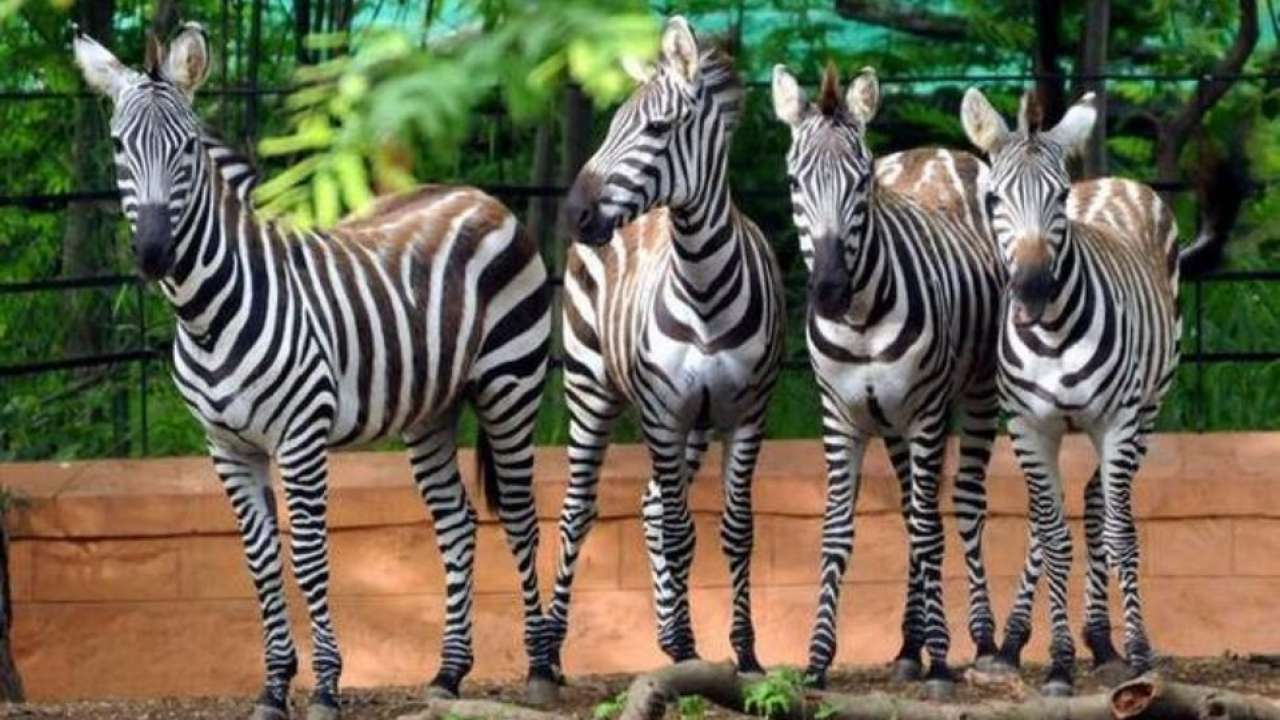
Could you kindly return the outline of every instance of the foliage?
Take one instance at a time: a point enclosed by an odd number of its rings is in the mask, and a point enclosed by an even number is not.
[[[789,710],[793,697],[802,700],[804,687],[803,674],[794,668],[784,668],[771,670],[765,678],[747,685],[743,690],[744,710],[761,718],[778,717]]]
[[[652,15],[633,2],[601,2],[589,0],[536,4],[516,1],[476,3],[474,22],[454,35],[431,41],[424,50],[403,30],[387,29],[368,34],[347,54],[297,72],[301,87],[286,100],[294,133],[261,141],[258,151],[265,156],[305,153],[305,158],[257,189],[256,197],[269,212],[289,211],[299,223],[333,224],[345,210],[358,210],[369,204],[374,187],[399,189],[414,183],[412,171],[396,163],[394,149],[409,143],[440,150],[455,145],[468,129],[468,119],[495,90],[500,90],[505,109],[517,120],[537,115],[565,79],[572,79],[603,103],[616,99],[629,85],[620,63],[625,60],[647,60],[656,50],[656,24]],[[372,183],[365,171],[366,160],[373,169]],[[345,44],[346,38],[329,38]]]
[[[972,32],[961,42],[939,42],[837,16],[832,0],[675,0],[545,3],[510,0],[435,0],[429,24],[423,0],[356,1],[356,19],[346,27],[312,27],[318,41],[300,53],[290,3],[263,3],[260,48],[254,49],[247,1],[222,22],[222,0],[182,1],[183,18],[203,21],[214,49],[213,77],[197,99],[198,114],[235,145],[252,150],[263,137],[257,162],[268,183],[302,162],[310,165],[276,182],[278,208],[300,208],[321,221],[362,202],[360,187],[389,188],[401,172],[423,180],[493,186],[529,183],[537,122],[550,129],[558,151],[563,134],[554,115],[556,85],[577,76],[600,98],[618,96],[617,55],[650,52],[661,14],[684,12],[701,35],[720,35],[737,45],[738,64],[750,85],[730,159],[735,201],[768,235],[786,275],[788,314],[787,356],[801,364],[782,373],[769,411],[769,437],[815,437],[820,431],[820,408],[812,375],[803,362],[806,273],[798,255],[782,168],[789,132],[774,118],[766,82],[773,63],[784,62],[810,82],[829,57],[847,74],[866,64],[878,68],[885,96],[869,137],[877,156],[922,144],[968,147],[954,116],[967,81],[929,77],[1029,71],[1033,5],[1017,0],[885,0],[926,11],[951,13]],[[167,350],[173,334],[172,312],[155,289],[126,287],[0,295],[0,366],[55,360],[83,351],[72,329],[89,319],[93,332],[92,352],[110,353],[151,346],[163,359],[147,363],[144,401],[142,365],[134,363],[0,379],[0,460],[138,455],[145,453],[156,455],[204,453],[204,436],[168,377]],[[104,100],[83,96],[44,96],[28,101],[0,100],[0,124],[6,129],[0,160],[0,197],[103,190],[113,186]],[[1280,147],[1280,92],[1270,80],[1240,80],[1210,114],[1179,157],[1184,177],[1194,178],[1201,155],[1242,151],[1260,190],[1248,201],[1228,253],[1230,269],[1275,269],[1280,263]],[[1196,73],[1220,59],[1238,21],[1231,0],[1161,0],[1153,3],[1113,3],[1109,69],[1112,73]],[[99,274],[132,272],[128,231],[113,200],[66,208],[0,207],[0,283],[54,278],[68,273],[67,226],[75,211],[91,212],[97,226],[89,266]],[[1184,364],[1160,418],[1161,430],[1280,429],[1280,363]],[[1183,285],[1184,352],[1280,350],[1280,284],[1257,282]],[[29,0],[0,23],[0,90],[51,93],[82,90],[68,50],[70,14],[48,0]],[[1109,81],[1111,125],[1108,145],[1113,174],[1149,180],[1155,170],[1151,119],[1166,118],[1191,97],[1194,83],[1145,80]],[[117,0],[112,50],[135,66],[143,58],[143,24],[154,10],[154,0]],[[540,444],[563,444],[568,437],[560,374],[552,373],[536,436]],[[1280,71],[1272,23],[1264,19],[1264,40],[1245,71]],[[1012,114],[1023,83],[984,81],[981,85],[1001,111]],[[1064,3],[1062,46],[1073,49],[1081,39],[1083,3]],[[1196,200],[1191,192],[1172,195],[1185,240],[1196,228]],[[310,84],[293,96],[222,93],[221,88],[284,88],[300,77]],[[83,149],[91,161],[84,172],[75,169],[76,129],[87,122],[97,133]],[[526,6],[567,22],[568,34],[534,33],[543,24]],[[619,442],[641,437],[634,417],[626,417],[613,434]],[[612,112],[603,99],[592,120],[598,137]],[[571,55],[568,43],[579,36],[600,54]],[[630,18],[643,32],[622,32],[610,18]],[[525,211],[522,195],[498,195],[518,213]],[[1063,52],[1063,71],[1075,70],[1074,52]],[[298,75],[303,54],[319,65]],[[474,420],[466,418],[462,438],[469,438]]]
[[[597,704],[593,711],[593,717],[597,720],[611,720],[619,716],[625,707],[626,703],[626,691],[620,691],[616,695]]]
[[[683,720],[703,720],[709,709],[709,704],[707,700],[699,695],[681,696],[677,702],[677,706],[679,717]]]

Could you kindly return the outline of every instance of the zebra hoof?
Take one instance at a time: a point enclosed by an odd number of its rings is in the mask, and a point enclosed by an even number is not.
[[[559,686],[555,680],[549,677],[532,677],[527,681],[526,692],[526,703],[535,707],[549,707],[555,705],[559,699]]]
[[[1048,680],[1040,687],[1040,693],[1046,697],[1071,697],[1074,693],[1072,684],[1062,680]]]
[[[1124,660],[1118,657],[1097,665],[1091,671],[1092,677],[1101,684],[1107,687],[1114,687],[1134,677],[1134,672]]]
[[[427,686],[423,695],[425,700],[456,700],[460,697],[457,692],[449,688],[433,683]]]
[[[926,698],[931,701],[942,702],[948,701],[954,698],[955,692],[955,683],[953,680],[941,678],[934,678],[927,680],[924,684]]]
[[[898,658],[893,662],[891,672],[891,677],[894,682],[913,682],[920,679],[923,671],[923,667],[920,661],[912,658]]]
[[[260,703],[256,703],[250,716],[250,720],[289,720],[289,715],[287,710]]]

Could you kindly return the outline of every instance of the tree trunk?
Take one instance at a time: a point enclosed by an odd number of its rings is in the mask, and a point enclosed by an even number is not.
[[[1105,176],[1107,172],[1107,100],[1105,80],[1097,77],[1105,73],[1107,46],[1109,36],[1110,0],[1087,0],[1085,24],[1081,55],[1081,73],[1086,76],[1081,89],[1095,93],[1094,104],[1097,110],[1097,122],[1083,156],[1083,172],[1085,179]]]
[[[262,49],[262,28],[263,0],[253,0],[251,8],[248,70],[248,92],[246,99],[244,126],[244,144],[252,156],[257,134],[257,118],[259,110],[259,98],[257,92],[259,85],[259,71]]]
[[[309,54],[306,45],[306,40],[311,31],[310,18],[310,0],[294,0],[294,13],[295,59],[299,65],[310,63]]]
[[[549,195],[533,195],[528,200],[525,218],[525,224],[527,231],[543,250],[544,257],[550,257],[554,252],[549,245],[548,228],[551,224],[555,206],[554,197]],[[546,188],[552,184],[554,179],[554,169],[552,158],[553,127],[549,120],[538,124],[535,139],[530,184],[538,188]]]
[[[592,153],[592,131],[593,109],[590,100],[576,83],[566,87],[563,99],[562,117],[560,177],[561,185],[567,188],[573,184],[580,170]],[[553,275],[563,277],[567,244],[570,234],[564,217],[563,204],[559,204],[554,236],[547,245],[545,259]],[[556,293],[552,305],[553,318],[561,317],[560,305],[562,293]],[[558,322],[553,325],[552,341],[554,346],[558,346],[562,330]]]
[[[13,657],[10,639],[13,621],[11,597],[11,585],[9,573],[9,539],[7,534],[6,515],[0,507],[0,595],[0,671],[0,701],[23,702],[25,698],[23,683]]]
[[[67,206],[61,252],[61,273],[67,277],[81,277],[100,273],[110,265],[113,223],[107,220],[104,210],[91,202],[74,202]],[[105,148],[108,131],[101,104],[95,99],[76,99],[74,110],[75,120],[71,153],[72,187],[77,190],[98,189],[109,185]],[[66,338],[64,354],[71,357],[95,354],[100,351],[99,328],[103,326],[102,299],[91,292],[64,293]],[[111,47],[114,0],[79,0],[75,13],[81,28],[105,46]]]
[[[1059,63],[1061,48],[1061,0],[1042,0],[1036,4],[1035,18],[1036,42],[1033,58],[1034,64],[1034,72],[1041,77],[1037,81],[1037,87],[1046,126],[1056,123],[1065,109],[1064,81]]]

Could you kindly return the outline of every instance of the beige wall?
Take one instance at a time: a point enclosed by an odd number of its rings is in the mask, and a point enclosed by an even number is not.
[[[255,693],[262,678],[258,613],[229,508],[206,458],[0,465],[0,484],[24,491],[32,503],[14,519],[13,568],[18,662],[33,698]],[[1140,527],[1146,614],[1157,652],[1184,655],[1280,650],[1276,600],[1280,596],[1280,434],[1163,435],[1157,438],[1134,491]],[[433,674],[440,639],[442,573],[432,533],[401,454],[351,452],[332,461],[332,600],[349,686],[422,683]],[[601,516],[582,557],[565,662],[569,674],[637,671],[663,663],[654,639],[647,567],[637,514],[648,466],[641,448],[620,446],[611,453],[601,483]],[[812,617],[824,486],[821,447],[816,441],[768,443],[757,475],[753,595],[760,656],[765,664],[803,664]],[[906,554],[894,480],[879,448],[870,453],[858,513],[855,552],[841,611],[839,662],[878,664],[897,650]],[[478,547],[475,678],[515,678],[524,672],[516,578],[500,527],[485,513]],[[727,656],[728,576],[718,545],[718,458],[712,457],[693,491],[699,541],[692,575],[694,622],[703,656]],[[986,558],[998,617],[1007,612],[1025,546],[1025,490],[1003,440],[992,463]],[[552,577],[555,523],[566,474],[562,448],[543,448],[538,455],[537,496],[543,531],[539,562],[544,583]],[[972,652],[965,631],[965,581],[951,525],[945,575],[955,661],[965,661]],[[1062,464],[1079,557],[1081,492],[1094,460],[1080,437],[1067,441]],[[290,598],[303,659],[299,681],[309,683],[304,607],[292,589]],[[1041,606],[1028,658],[1044,657],[1045,614]],[[1082,588],[1077,561],[1071,597],[1074,626],[1078,628]]]

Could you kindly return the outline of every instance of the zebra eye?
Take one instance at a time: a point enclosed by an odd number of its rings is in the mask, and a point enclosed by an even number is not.
[[[993,217],[999,203],[999,198],[993,193],[985,196],[984,200],[984,204],[988,219]]]
[[[646,123],[645,128],[646,133],[656,135],[664,134],[669,131],[671,127],[671,123],[667,120],[655,119]]]
[[[798,192],[800,188],[800,185],[797,179],[794,175],[788,175],[787,177],[789,189],[793,192]]]
[[[114,152],[117,154],[123,154],[124,150],[124,145],[121,139],[112,135],[111,140]]]
[[[1067,200],[1070,193],[1070,188],[1068,187],[1060,190],[1057,194],[1055,199],[1057,204],[1065,204]]]
[[[190,154],[194,152],[198,143],[198,137],[192,136],[186,140],[181,151],[185,154]]]

